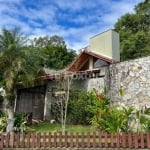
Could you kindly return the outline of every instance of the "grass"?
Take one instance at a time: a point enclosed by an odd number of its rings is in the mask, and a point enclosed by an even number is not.
[[[61,131],[61,125],[59,124],[51,124],[47,122],[42,122],[44,123],[40,123],[36,125],[32,125],[30,128],[31,131],[40,132],[57,132]],[[93,132],[97,130],[95,128],[90,126],[76,125],[66,125],[66,131],[68,132],[72,132],[72,133],[76,132],[80,133],[85,132],[83,133]]]

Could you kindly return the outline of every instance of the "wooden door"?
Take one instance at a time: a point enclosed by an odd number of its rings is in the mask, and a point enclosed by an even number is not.
[[[17,112],[21,112],[28,113],[32,112],[32,115],[33,119],[43,120],[44,114],[44,109],[45,93],[45,88],[44,86],[40,86],[38,87],[30,88],[18,90],[18,94],[17,98],[16,109]]]
[[[43,120],[44,114],[44,95],[45,94],[37,93],[33,95],[33,109],[32,107],[33,113],[33,119]]]

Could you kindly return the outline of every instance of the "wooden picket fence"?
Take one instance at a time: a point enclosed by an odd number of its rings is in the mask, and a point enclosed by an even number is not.
[[[134,148],[138,149],[139,148],[150,148],[150,133],[145,134],[143,133],[138,134],[136,133],[127,133],[113,134],[97,132],[93,133],[81,133],[83,134],[75,133],[63,133],[59,132],[57,133],[33,133],[19,134],[15,133],[7,134],[0,134],[0,149],[5,148]]]

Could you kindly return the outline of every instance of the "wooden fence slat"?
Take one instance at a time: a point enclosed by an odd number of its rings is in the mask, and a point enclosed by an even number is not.
[[[138,148],[139,147],[138,144],[138,134],[136,132],[134,135],[134,148]]]
[[[114,146],[114,134],[112,132],[110,135],[110,145],[112,149]]]
[[[114,147],[117,147],[117,135],[118,134],[114,133]]]
[[[64,136],[65,140],[65,147],[69,146],[67,145],[68,139],[67,140],[68,135],[66,131],[65,133],[65,138]]]
[[[96,148],[96,132],[93,132],[93,143],[92,147],[95,148]]]
[[[0,134],[0,148],[3,148],[4,146],[4,135],[2,134]]]
[[[14,136],[15,136],[13,132],[11,134],[10,132],[10,137],[9,144],[12,149],[14,146]]]
[[[41,146],[41,133],[37,133],[37,141],[36,145],[39,149]]]
[[[147,137],[145,133],[143,133],[144,139],[144,148],[147,147]]]
[[[25,146],[25,135],[26,134],[22,133],[20,135],[20,147],[24,148]]]
[[[36,147],[36,141],[37,137],[36,139],[36,133],[31,133],[31,137],[32,141],[30,145],[32,148]]]
[[[69,147],[73,148],[73,133],[70,133],[70,146]]]
[[[103,133],[99,132],[99,142],[98,146],[101,147],[102,147],[102,134]]]
[[[62,132],[59,132],[59,145],[58,146],[62,148],[63,146],[63,142],[62,141],[63,137],[62,136]]]
[[[56,149],[57,145],[57,133],[55,131],[54,136],[54,146]]]
[[[17,133],[15,135],[15,139],[14,137],[15,141],[14,146],[17,147],[21,146],[20,145],[20,135],[21,134]]]
[[[75,146],[76,147],[78,148],[79,146],[79,136],[78,131],[75,136],[76,141]]]
[[[126,146],[126,134],[124,133],[122,133],[122,147],[125,148]]]
[[[108,145],[108,133],[103,134],[105,135],[105,139],[104,137],[105,142],[105,146],[107,149]]]
[[[120,148],[120,135],[118,133],[116,136],[117,144],[117,148]]]
[[[51,133],[49,133],[48,138],[48,147],[52,147],[51,139],[52,137]]]
[[[150,148],[150,133],[147,133],[146,138],[147,136],[147,148]]]
[[[43,134],[43,142],[42,146],[44,147],[48,146],[46,144],[46,136],[47,138],[46,133],[45,131]]]
[[[84,147],[84,133],[82,131],[81,136],[81,147]]]
[[[8,132],[5,136],[5,147],[8,148],[9,146],[10,134]]]
[[[87,142],[86,147],[90,148],[91,145],[90,142],[91,144],[90,139],[90,133],[88,131],[87,136]]]
[[[131,133],[128,133],[127,136],[128,140],[127,141],[127,146],[128,148],[132,148],[132,137]]]
[[[27,133],[26,136],[26,147],[29,148],[30,146],[30,133]]]
[[[140,133],[140,144],[141,148],[144,148],[144,134],[142,133]]]

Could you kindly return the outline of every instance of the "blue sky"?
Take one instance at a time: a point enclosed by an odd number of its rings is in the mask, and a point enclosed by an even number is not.
[[[89,38],[94,35],[104,31],[110,28],[112,29],[114,25],[118,18],[126,13],[134,13],[134,6],[141,2],[145,0],[0,0],[0,29],[3,27],[11,28],[15,26],[19,26],[24,33],[32,38],[38,36],[44,36],[48,35],[49,36],[58,35],[63,37],[68,47],[72,49],[78,50],[88,45],[89,43]]]

